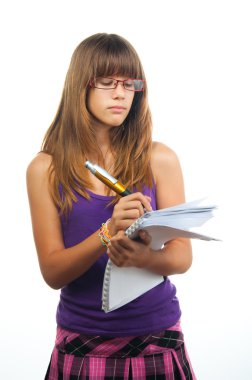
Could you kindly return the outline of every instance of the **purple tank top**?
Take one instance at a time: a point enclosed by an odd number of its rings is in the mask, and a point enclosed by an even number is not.
[[[109,313],[105,313],[102,309],[102,291],[104,272],[108,258],[105,253],[93,265],[87,272],[66,286],[61,289],[60,300],[58,305],[56,318],[58,325],[65,329],[80,333],[84,333],[90,335],[113,336],[131,336],[142,335],[160,331],[173,325],[179,320],[181,313],[178,300],[176,296],[176,287],[170,282],[169,278],[165,278],[163,282],[141,296],[126,305]],[[90,197],[90,201],[76,193],[77,202],[73,202],[73,207],[67,220],[61,218],[62,229],[65,247],[70,247],[79,243],[100,228],[101,224],[111,217],[113,209],[113,205],[108,205],[114,197],[98,195],[89,191]],[[156,208],[155,185],[152,189],[144,188],[143,193],[150,196],[152,200],[151,204],[154,211]]]

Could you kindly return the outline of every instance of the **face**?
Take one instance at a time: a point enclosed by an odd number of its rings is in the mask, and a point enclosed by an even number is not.
[[[105,89],[91,88],[89,92],[88,101],[88,109],[97,120],[99,124],[105,125],[113,127],[119,126],[123,123],[127,116],[131,108],[134,96],[134,91],[130,91],[124,88],[122,82],[118,82],[116,89]],[[114,79],[121,80],[128,79],[124,77],[119,77],[113,76]]]

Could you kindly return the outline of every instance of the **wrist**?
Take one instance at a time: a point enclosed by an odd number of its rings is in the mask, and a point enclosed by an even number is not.
[[[141,252],[144,253],[136,256],[138,256],[137,261],[137,267],[146,269],[150,270],[153,264],[152,265],[153,261],[155,252],[149,247],[144,246],[143,249],[145,251]],[[140,242],[139,242],[139,244],[144,244]]]
[[[154,250],[150,248],[149,247],[149,251],[147,255],[146,254],[145,269],[146,269],[153,272],[153,271],[155,272],[156,267],[159,260],[160,253],[162,256],[162,252],[161,254],[160,250]]]
[[[112,237],[110,234],[108,227],[108,225],[110,221],[110,219],[108,219],[105,223],[104,222],[99,230],[99,231],[98,235],[101,241],[102,245],[108,247],[108,243],[109,244]]]
[[[116,233],[117,232],[113,222],[111,217],[106,223],[107,223],[107,228],[111,237],[113,237]]]

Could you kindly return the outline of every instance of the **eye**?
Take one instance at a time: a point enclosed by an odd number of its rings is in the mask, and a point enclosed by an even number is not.
[[[134,87],[134,81],[132,80],[127,80],[125,81],[124,82],[124,87],[127,89],[132,89],[133,91]]]
[[[98,78],[96,82],[98,86],[99,85],[106,87],[111,87],[112,85],[112,88],[114,83],[113,79],[109,78]]]

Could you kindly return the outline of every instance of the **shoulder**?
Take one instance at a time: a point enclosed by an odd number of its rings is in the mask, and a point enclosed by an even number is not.
[[[46,174],[48,171],[52,162],[52,158],[51,155],[41,152],[35,156],[29,164],[27,168],[27,176],[30,177],[30,176]]]
[[[166,145],[160,142],[154,141],[152,144],[152,158],[155,160],[168,160],[173,161],[178,159],[176,152]]]
[[[158,176],[159,173],[164,171],[168,172],[176,170],[180,168],[179,158],[178,157],[175,151],[171,149],[171,148],[160,142],[153,142],[152,145],[152,152],[151,163],[154,176],[154,177]]]
[[[42,152],[37,154],[29,164],[27,168],[26,174],[26,178],[28,187],[34,185],[37,187],[48,181],[49,168],[50,168],[52,162],[52,158],[51,155]]]
[[[184,187],[183,176],[179,160],[177,154],[173,150],[162,143],[154,142],[152,150],[152,157],[151,166],[154,179],[156,186],[156,193],[157,207],[158,209],[162,208],[169,207],[176,204],[183,203],[185,199],[184,191]]]

